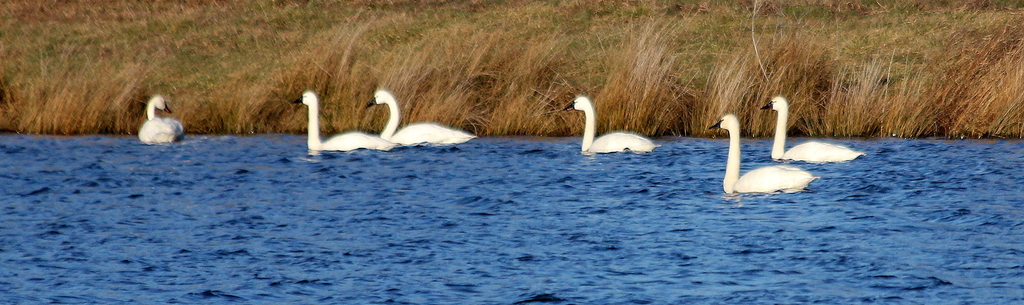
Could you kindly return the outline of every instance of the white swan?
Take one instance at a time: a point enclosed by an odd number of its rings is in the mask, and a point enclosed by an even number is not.
[[[172,113],[171,109],[166,105],[166,100],[160,95],[155,95],[148,101],[146,109],[147,116],[147,120],[142,126],[139,131],[138,136],[143,143],[150,144],[169,143],[181,140],[183,137],[183,125],[178,121],[169,117],[159,117],[155,114],[158,109],[168,113]]]
[[[312,90],[308,90],[303,93],[301,98],[293,102],[305,104],[308,108],[308,136],[307,141],[309,150],[314,151],[328,150],[331,151],[349,151],[362,148],[380,150],[389,150],[397,145],[375,136],[356,131],[352,131],[336,135],[330,138],[326,141],[321,141],[319,126],[319,101],[316,93]]]
[[[384,129],[380,135],[381,138],[401,145],[432,144],[457,144],[466,142],[476,137],[473,135],[463,131],[443,126],[435,123],[421,122],[410,124],[401,129],[396,132],[400,119],[400,109],[394,96],[387,90],[380,89],[376,91],[373,99],[368,105],[368,107],[376,104],[387,104],[390,111],[390,117]]]
[[[767,166],[752,170],[741,176],[739,176],[741,151],[740,146],[740,127],[738,119],[733,114],[727,114],[716,124],[709,128],[723,128],[729,132],[730,139],[725,176],[723,180],[723,185],[725,193],[768,193],[777,191],[794,192],[804,189],[810,182],[818,178],[808,172],[792,166],[784,165]]]
[[[583,111],[585,115],[585,128],[581,151],[593,153],[604,153],[630,151],[639,153],[650,152],[658,146],[648,139],[642,136],[630,133],[620,132],[608,133],[594,140],[596,129],[596,113],[592,102],[587,96],[581,95],[574,100],[573,104],[567,106],[564,110],[574,109]]]
[[[785,143],[787,135],[788,111],[788,102],[783,96],[777,96],[772,99],[770,103],[760,109],[772,109],[778,112],[773,148],[771,153],[772,159],[778,159],[793,160],[819,163],[826,162],[839,162],[852,160],[866,153],[855,151],[847,147],[835,144],[813,141],[807,142],[797,145],[786,151],[785,148]]]

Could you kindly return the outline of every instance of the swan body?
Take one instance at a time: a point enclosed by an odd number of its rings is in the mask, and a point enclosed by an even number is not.
[[[812,181],[818,178],[807,172],[796,167],[787,165],[776,165],[772,166],[766,166],[749,171],[737,179],[733,186],[734,192],[743,193],[769,193],[777,191],[792,192],[803,190]]]
[[[740,127],[738,119],[733,114],[727,114],[715,125],[710,128],[723,128],[729,132],[730,140],[725,176],[723,180],[723,186],[725,193],[769,193],[778,191],[793,192],[803,190],[809,183],[818,178],[810,173],[795,167],[786,165],[767,166],[752,170],[741,176],[739,175],[741,150],[740,149]]]
[[[812,141],[803,143],[795,146],[786,152],[785,146],[788,117],[788,102],[783,96],[777,96],[772,99],[770,103],[761,109],[772,109],[777,111],[778,115],[775,132],[772,154],[773,159],[793,160],[818,163],[831,162],[839,162],[852,160],[866,153],[855,151],[842,145]]]
[[[426,122],[418,122],[406,126],[397,132],[394,133],[390,140],[403,145],[412,145],[425,143],[436,144],[457,144],[466,142],[476,137],[470,134],[434,123]]]
[[[380,135],[380,138],[402,145],[432,144],[439,145],[457,144],[466,142],[476,137],[473,135],[463,131],[429,122],[422,122],[410,124],[399,130],[397,130],[400,119],[400,110],[396,98],[389,91],[381,89],[376,91],[373,99],[368,106],[376,104],[386,104],[390,111],[390,116],[388,122]]]
[[[294,102],[305,104],[308,108],[308,135],[307,139],[308,149],[312,151],[319,151],[323,150],[334,151],[349,151],[363,148],[367,149],[382,150],[389,150],[397,145],[375,136],[356,131],[352,131],[336,135],[330,138],[325,141],[321,141],[319,126],[319,101],[315,91],[308,90],[303,93],[302,97]]]
[[[171,109],[166,105],[166,100],[160,95],[154,95],[147,103],[146,111],[147,115],[147,120],[140,129],[138,134],[139,138],[143,143],[150,144],[170,143],[183,139],[183,125],[178,121],[169,117],[158,117],[155,110],[161,110],[168,113],[172,113]]]
[[[849,161],[855,159],[860,156],[866,154],[863,152],[855,151],[844,146],[835,144],[813,141],[809,141],[795,146],[786,151],[779,159],[804,161],[817,163]]]
[[[596,127],[596,113],[592,102],[588,97],[581,95],[576,98],[572,104],[565,108],[566,111],[570,108],[583,111],[585,115],[585,128],[581,151],[592,153],[605,153],[631,151],[633,152],[642,153],[653,151],[658,145],[654,144],[651,140],[637,134],[622,132],[609,133],[595,139]]]

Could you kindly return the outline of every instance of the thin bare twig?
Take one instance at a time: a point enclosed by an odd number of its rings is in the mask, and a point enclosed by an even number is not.
[[[757,45],[757,41],[755,35],[755,19],[760,5],[760,1],[754,0],[754,7],[752,11],[751,22],[751,34],[752,42],[755,54],[755,58],[757,59],[760,69],[765,80],[767,83],[768,79],[766,69],[761,59]]]

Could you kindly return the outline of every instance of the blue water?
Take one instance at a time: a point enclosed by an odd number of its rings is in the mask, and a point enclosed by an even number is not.
[[[175,145],[141,145],[136,138],[103,136],[63,137],[6,134],[0,138],[0,303],[128,303],[527,304],[776,304],[780,303],[1003,304],[1024,303],[1024,142],[878,139],[839,141],[869,154],[851,162],[834,164],[793,163],[821,177],[804,193],[726,196],[721,185],[727,147],[725,139],[662,138],[653,154],[582,155],[576,138],[483,138],[451,147],[404,147],[389,152],[365,151],[308,155],[304,137],[288,135],[234,136],[192,136]],[[768,163],[769,140],[744,139],[744,171]]]

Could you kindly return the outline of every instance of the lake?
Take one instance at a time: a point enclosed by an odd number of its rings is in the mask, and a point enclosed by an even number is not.
[[[71,137],[3,134],[0,145],[0,303],[131,303],[522,304],[776,304],[780,303],[1001,304],[1024,303],[1024,140],[834,139],[868,154],[850,162],[826,164],[790,163],[821,177],[800,193],[726,195],[721,191],[728,140],[673,137],[655,139],[660,146],[653,153],[580,154],[579,138],[489,137],[445,147],[402,147],[387,152],[371,151],[307,153],[304,135],[192,136],[172,145],[143,145],[135,137],[103,136]],[[771,163],[769,139],[744,139],[742,172]],[[808,140],[792,137],[790,145]]]

